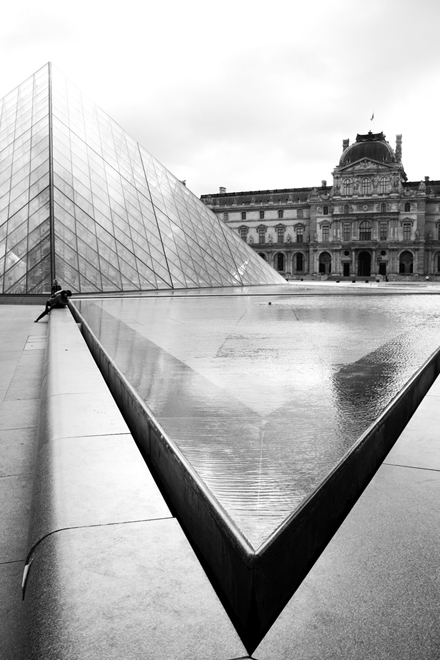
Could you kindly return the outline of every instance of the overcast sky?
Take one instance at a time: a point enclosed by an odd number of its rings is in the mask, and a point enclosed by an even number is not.
[[[403,161],[409,180],[440,179],[440,131],[436,128],[440,110],[440,1],[434,0],[317,0],[313,2],[228,0],[218,3],[196,0],[99,2],[95,0],[26,2],[3,5],[0,29],[0,98],[50,60],[179,179],[184,179],[196,195],[218,191],[219,185],[235,191],[320,185],[322,179],[332,182],[332,170],[338,163],[344,137],[354,141],[357,132],[383,131],[394,148],[396,134],[403,133]]]

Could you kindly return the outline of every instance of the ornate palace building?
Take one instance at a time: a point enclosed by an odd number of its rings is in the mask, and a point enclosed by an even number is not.
[[[224,187],[216,194],[201,195],[201,200],[211,209],[264,259],[288,280],[304,277],[368,277],[398,279],[418,278],[425,275],[440,280],[440,181],[431,181],[427,176],[423,181],[411,182],[407,180],[402,161],[402,136],[397,134],[395,151],[382,133],[357,134],[355,143],[343,140],[343,151],[338,164],[333,171],[333,187],[322,181],[321,187],[296,188],[228,193]]]

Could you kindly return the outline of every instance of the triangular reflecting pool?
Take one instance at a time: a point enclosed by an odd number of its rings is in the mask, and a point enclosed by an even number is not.
[[[287,583],[298,568],[295,584],[310,567],[377,468],[417,404],[412,391],[422,398],[437,367],[408,389],[408,384],[439,348],[439,297],[410,295],[288,295],[285,287],[258,295],[258,290],[208,296],[162,295],[141,298],[74,301],[84,323],[143,402],[155,422],[159,443],[168,438],[203,493],[207,517],[222,519],[219,525],[229,529],[222,542],[233,547],[234,557],[224,564],[205,555],[215,555],[215,538],[198,542],[200,528],[194,521],[190,496],[179,512],[179,500],[186,500],[176,480],[164,490],[176,490],[174,504],[185,528],[206,562],[249,649],[266,631],[293,591],[277,583]],[[160,479],[164,458],[148,439],[146,451]],[[405,412],[391,412],[406,386]],[[289,560],[297,566],[283,576],[294,546],[296,555]],[[333,514],[325,509],[340,501],[340,510]],[[234,610],[244,607],[247,612],[238,615]],[[307,510],[307,522],[298,522]],[[229,579],[217,573],[231,571]],[[374,441],[359,439],[374,434]],[[234,594],[234,589],[248,594]]]

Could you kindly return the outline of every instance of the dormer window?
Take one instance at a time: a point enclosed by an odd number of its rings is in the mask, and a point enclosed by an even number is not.
[[[246,212],[244,211],[242,212],[241,213],[241,218],[242,220],[246,220]]]
[[[328,206],[324,206],[323,209],[323,215],[328,215]]]
[[[282,219],[284,215],[284,211],[281,209],[279,210],[278,211],[278,218],[281,219]]]
[[[264,219],[265,215],[265,211],[264,210],[260,210],[259,215],[260,219]]]

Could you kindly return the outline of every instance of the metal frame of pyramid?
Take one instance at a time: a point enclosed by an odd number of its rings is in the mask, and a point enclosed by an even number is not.
[[[62,286],[81,294],[169,289],[216,287],[284,283],[284,279],[269,266],[175,177],[54,67],[49,62],[0,101],[0,294],[49,294],[52,280],[56,278]]]

